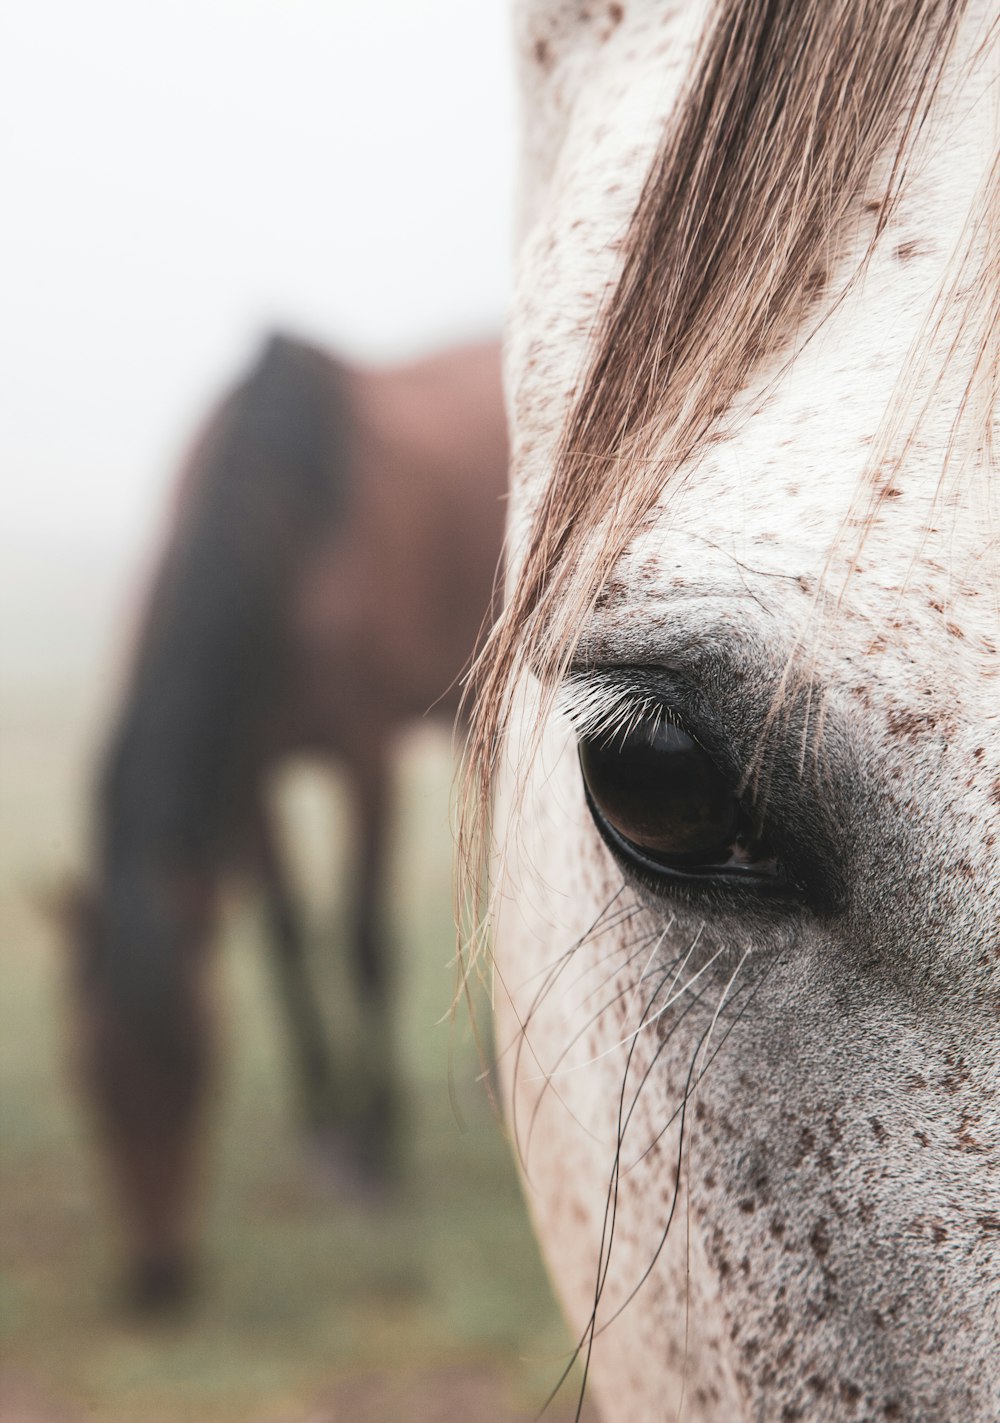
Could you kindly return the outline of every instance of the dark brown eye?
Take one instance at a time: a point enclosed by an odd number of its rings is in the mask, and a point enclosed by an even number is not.
[[[638,861],[642,869],[661,867],[684,874],[722,873],[772,878],[778,873],[774,860],[750,832],[745,811],[727,779],[706,750],[685,730],[661,717],[655,721],[648,720],[611,736],[598,734],[580,739],[580,760],[591,809],[599,828],[614,850]]]

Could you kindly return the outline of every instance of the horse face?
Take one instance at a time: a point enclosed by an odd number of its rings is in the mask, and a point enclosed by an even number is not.
[[[128,871],[109,874],[102,894],[81,887],[66,897],[63,915],[71,955],[78,1059],[82,1083],[91,1103],[130,1236],[127,1291],[130,1304],[143,1309],[169,1306],[182,1299],[189,1285],[189,1253],[197,1143],[198,1110],[208,1064],[207,1027],[199,967],[212,916],[211,896],[201,877],[158,870],[138,876]]]
[[[912,360],[963,234],[993,139],[983,68],[970,78],[960,119],[936,117],[920,168],[858,281],[799,353],[762,368],[710,445],[645,523],[581,627],[569,675],[554,702],[534,685],[523,687],[499,809],[505,873],[496,933],[506,1088],[537,1229],[608,1419],[707,1419],[994,1418],[1000,1405],[1000,877],[998,873],[997,568],[983,519],[990,492],[977,476],[949,486],[941,468],[964,386]],[[520,267],[506,372],[513,420],[512,584],[586,358],[588,336],[616,268],[616,252],[704,17],[701,8],[529,5],[519,13],[526,126]],[[900,458],[869,469],[901,387],[924,421]],[[868,238],[861,228],[839,256],[845,284]],[[873,478],[878,515],[863,517]]]

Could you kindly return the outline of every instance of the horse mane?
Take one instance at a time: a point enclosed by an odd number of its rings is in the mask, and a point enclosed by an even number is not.
[[[491,787],[517,686],[528,668],[552,691],[571,660],[576,637],[616,564],[672,481],[682,477],[758,367],[794,346],[825,293],[827,308],[843,294],[828,291],[834,264],[868,212],[873,220],[862,267],[885,229],[902,186],[909,154],[939,87],[967,3],[959,0],[716,0],[701,46],[650,170],[625,239],[621,272],[598,317],[589,367],[559,440],[553,474],[537,504],[511,600],[485,643],[470,683],[475,699],[460,855],[475,884],[480,886]]]
[[[341,370],[324,352],[283,335],[271,336],[250,372],[222,402],[196,444],[181,485],[177,517],[153,581],[134,654],[125,701],[107,747],[98,794],[100,870],[103,890],[109,977],[135,982],[138,960],[154,951],[136,943],[138,925],[150,912],[149,873],[200,866],[223,848],[233,817],[248,808],[238,795],[279,684],[285,613],[296,567],[317,530],[338,516],[346,497],[348,414]],[[153,972],[147,997],[156,1010]]]
[[[170,852],[199,852],[224,828],[220,821],[241,741],[273,698],[275,664],[288,591],[298,560],[317,527],[333,518],[344,498],[343,461],[335,456],[344,438],[344,411],[337,408],[336,367],[323,352],[285,336],[271,337],[250,372],[224,400],[197,443],[187,471],[177,521],[155,576],[134,657],[126,701],[110,744],[102,785],[109,835],[155,842]]]

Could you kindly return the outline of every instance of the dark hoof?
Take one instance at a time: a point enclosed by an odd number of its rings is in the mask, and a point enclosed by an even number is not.
[[[147,1316],[165,1317],[179,1313],[190,1301],[194,1294],[194,1278],[189,1263],[177,1257],[158,1257],[145,1259],[134,1266],[126,1289],[126,1304],[131,1313]]]

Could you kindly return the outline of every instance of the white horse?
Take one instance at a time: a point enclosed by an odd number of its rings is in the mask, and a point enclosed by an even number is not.
[[[994,0],[520,0],[517,25],[524,102],[520,253],[506,370],[514,449],[507,607],[482,660],[474,752],[484,795],[498,783],[492,913],[504,1088],[534,1220],[605,1420],[905,1420],[922,1423],[994,1423],[1000,1416],[1000,629],[994,428],[1000,379],[1000,180],[996,158],[999,81]]]

